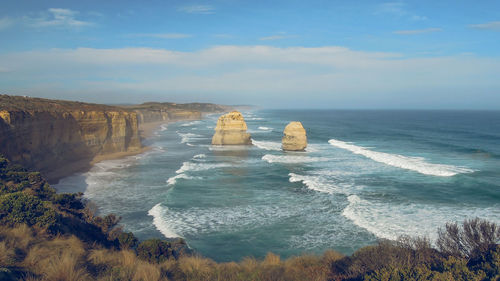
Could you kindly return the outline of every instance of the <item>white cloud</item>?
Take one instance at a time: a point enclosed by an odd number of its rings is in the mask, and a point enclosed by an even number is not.
[[[229,34],[225,34],[221,33],[222,34],[213,34],[212,36],[216,38],[233,38],[233,35]]]
[[[148,37],[166,39],[176,39],[189,38],[193,36],[189,34],[179,33],[141,33],[139,34],[132,34],[129,36],[138,37]]]
[[[53,27],[57,26],[66,27],[82,27],[89,26],[93,25],[93,23],[76,19],[76,17],[79,12],[74,10],[59,8],[50,8],[45,12],[36,17],[24,17],[24,19],[28,25],[35,27]]]
[[[470,25],[470,27],[476,29],[489,30],[500,31],[500,21],[493,21],[491,22],[486,22],[488,23]]]
[[[103,92],[116,99],[138,100],[146,95],[167,99],[179,101],[201,100],[233,104],[258,104],[270,106],[286,106],[294,103],[298,106],[314,103],[324,107],[396,107],[402,104],[424,107],[454,106],[461,101],[467,108],[485,100],[488,106],[500,107],[499,98],[491,100],[500,88],[497,72],[500,67],[500,59],[469,56],[458,56],[423,58],[406,58],[403,54],[392,53],[355,51],[344,47],[332,46],[311,48],[301,47],[280,48],[267,46],[236,46],[228,45],[188,52],[147,48],[97,49],[90,48],[60,49],[0,54],[1,65],[11,71],[0,76],[0,82],[5,90],[32,95],[63,95],[71,93],[87,101],[103,102]]]
[[[259,38],[259,40],[264,40],[262,41],[271,40],[279,40],[284,39],[297,37],[293,35],[277,34],[279,35],[273,35]]]
[[[440,28],[428,28],[426,29],[408,30],[404,30],[394,31],[393,33],[401,35],[412,35],[425,33],[440,32],[443,30]]]
[[[4,18],[0,18],[0,30],[6,29],[13,25],[14,21],[14,20],[8,17],[2,17]]]
[[[396,17],[405,18],[416,21],[421,21],[429,19],[425,16],[415,14],[409,11],[408,12],[407,6],[405,3],[401,2],[387,2],[379,5],[378,6],[375,12],[375,14],[387,15],[387,14],[392,15]]]
[[[207,5],[188,5],[190,6],[185,6],[178,8],[178,12],[179,11],[192,14],[213,14],[215,13],[215,9],[213,6]]]

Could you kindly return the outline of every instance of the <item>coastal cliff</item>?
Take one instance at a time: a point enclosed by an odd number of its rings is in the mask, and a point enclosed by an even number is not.
[[[142,146],[139,138],[137,113],[116,107],[84,103],[14,96],[0,95],[0,153],[5,155],[8,159],[31,169],[40,171],[51,181],[85,168],[90,165],[95,157],[117,153],[131,153],[140,151]]]
[[[94,163],[101,160],[140,153],[143,149],[140,132],[144,132],[144,124],[152,128],[159,123],[171,121],[201,119],[203,113],[210,113],[227,111],[230,107],[206,103],[194,103],[184,104],[151,102],[138,105],[122,106],[111,106],[78,102],[16,96],[0,95],[0,152],[11,161],[33,170],[40,171],[50,182],[54,182],[63,177],[79,171],[86,170]]]
[[[153,102],[149,102],[138,105],[124,106],[122,107],[126,109],[135,111],[137,114],[139,124],[168,121],[185,120],[194,120],[201,119],[204,113],[216,113],[229,111],[229,107],[221,105],[206,103],[195,103],[181,104],[165,102],[166,103]]]

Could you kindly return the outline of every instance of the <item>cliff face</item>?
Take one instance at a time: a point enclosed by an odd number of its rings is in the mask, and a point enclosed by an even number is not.
[[[246,132],[247,130],[247,126],[241,113],[237,111],[233,111],[229,113],[221,116],[220,116],[217,122],[214,135],[212,139],[212,145],[248,145],[252,144],[251,138],[250,134]]]
[[[136,151],[142,148],[138,132],[138,121],[136,113],[114,107],[73,102],[40,99],[0,95],[0,152],[12,161],[32,169],[41,171],[48,179],[53,181],[62,175],[59,169],[64,169],[66,174],[81,169],[84,163],[89,164],[95,156],[115,153]]]
[[[202,118],[202,113],[198,111],[188,110],[178,110],[168,111],[164,109],[133,109],[136,113],[140,124],[145,123],[165,121],[186,120],[190,120],[190,119],[194,120]]]

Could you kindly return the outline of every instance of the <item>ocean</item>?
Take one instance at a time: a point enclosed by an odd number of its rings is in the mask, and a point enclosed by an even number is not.
[[[348,255],[381,239],[396,239],[402,235],[436,237],[438,228],[447,223],[477,216],[500,224],[500,111],[419,111],[281,110],[252,110],[243,112],[254,146],[213,147],[210,143],[218,115],[208,115],[203,120],[179,122],[161,126],[147,144],[153,148],[144,154],[97,163],[89,172],[64,178],[55,186],[59,192],[84,192],[84,197],[98,205],[100,214],[114,213],[122,217],[122,225],[141,239],[164,237],[183,237],[194,250],[217,261],[237,261],[247,256],[260,258],[270,251],[285,257],[307,253],[321,253],[330,248]],[[283,129],[291,121],[301,121],[307,132],[309,144],[305,152],[283,152],[280,148]]]

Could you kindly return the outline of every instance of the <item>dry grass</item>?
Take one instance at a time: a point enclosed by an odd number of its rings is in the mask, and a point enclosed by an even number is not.
[[[7,245],[5,241],[1,241],[3,242],[0,242],[0,266],[9,266],[13,265],[14,262],[15,264],[15,256],[14,248],[7,246]]]
[[[188,256],[182,257],[178,260],[168,260],[159,264],[149,263],[139,259],[133,250],[124,250],[120,251],[94,247],[88,250],[81,240],[73,236],[65,237],[57,236],[51,239],[43,234],[38,236],[28,227],[23,226],[15,228],[0,229],[0,265],[17,266],[25,268],[27,272],[24,280],[104,280],[157,281],[170,279],[175,280],[215,280],[219,281],[258,280],[326,280],[330,264],[342,258],[342,255],[332,251],[327,252],[322,256],[301,256],[283,260],[276,254],[268,253],[264,259],[259,261],[254,258],[245,258],[241,262],[217,263],[212,260],[198,256]],[[16,255],[16,249],[22,250],[25,254],[20,260]]]
[[[161,280],[161,271],[157,265],[156,265],[140,261],[136,266],[135,273],[133,276],[132,280],[135,281],[156,281]]]
[[[82,257],[85,253],[85,249],[83,243],[79,239],[74,236],[71,236],[67,238],[57,237],[51,240],[37,243],[30,248],[22,264],[25,267],[35,272],[43,272],[49,265],[55,259],[63,257],[69,258],[68,255],[69,253],[77,259]]]
[[[33,230],[25,225],[21,225],[13,228],[4,227],[0,228],[0,241],[5,242],[8,247],[13,248],[23,249],[24,250],[28,248],[35,240]]]
[[[273,266],[280,265],[281,261],[280,256],[277,255],[273,253],[269,252],[266,256],[264,260],[262,261],[262,265],[265,266]]]
[[[44,280],[51,281],[80,281],[91,280],[90,276],[85,269],[80,266],[81,262],[79,256],[70,252],[65,252],[59,256],[51,257],[47,265],[42,271],[43,272]]]
[[[328,250],[323,253],[323,257],[322,258],[323,262],[327,264],[331,264],[345,257],[344,255],[335,251],[331,250]]]
[[[184,257],[180,258],[178,262],[178,266],[179,270],[183,273],[187,280],[209,280],[210,277],[216,265],[213,261],[209,259],[196,256],[190,257]]]
[[[294,280],[325,280],[329,273],[328,269],[322,261],[320,257],[316,256],[308,255],[303,255],[305,256],[293,257],[285,261],[285,275],[287,279]]]

